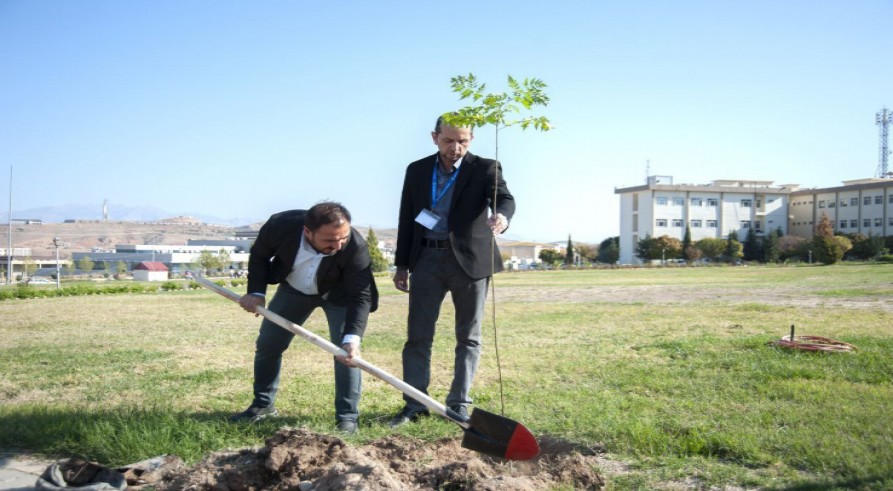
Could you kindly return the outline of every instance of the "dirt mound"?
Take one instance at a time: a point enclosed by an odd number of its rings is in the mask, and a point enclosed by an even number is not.
[[[561,486],[575,489],[596,490],[604,488],[604,480],[595,470],[596,460],[592,453],[561,441],[541,441],[541,453],[534,461],[514,462],[495,459],[461,448],[459,439],[447,439],[434,442],[425,442],[401,436],[389,436],[361,447],[354,447],[338,437],[319,434],[300,428],[282,430],[267,440],[264,447],[214,455],[190,468],[183,469],[168,476],[155,487],[159,490],[180,490],[184,489],[228,491],[275,490],[406,490],[427,489],[454,490],[542,490]]]

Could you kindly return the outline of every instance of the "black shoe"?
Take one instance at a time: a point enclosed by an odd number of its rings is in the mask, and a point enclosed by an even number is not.
[[[336,431],[347,434],[355,434],[357,431],[357,422],[353,420],[342,420],[337,423],[336,427]]]
[[[459,416],[465,421],[469,420],[468,412],[466,406],[462,405],[453,405],[448,407],[450,410]]]
[[[402,410],[389,421],[389,425],[392,429],[403,425],[407,423],[416,421],[421,417],[430,415],[428,409],[420,410],[414,410],[407,406],[405,406]]]
[[[253,423],[264,419],[278,416],[278,411],[273,406],[265,407],[260,407],[252,406],[242,412],[234,415],[228,420],[231,422],[249,422]]]

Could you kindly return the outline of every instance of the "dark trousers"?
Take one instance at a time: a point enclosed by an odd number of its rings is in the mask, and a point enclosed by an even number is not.
[[[489,277],[476,280],[467,275],[456,260],[451,250],[445,249],[424,248],[410,278],[408,325],[408,336],[402,352],[403,372],[404,381],[426,394],[430,381],[430,363],[436,323],[447,292],[451,294],[455,310],[455,335],[456,341],[453,380],[446,401],[447,406],[472,404],[469,393],[481,354],[481,327]],[[422,410],[425,406],[404,395],[407,406],[415,410]]]
[[[266,407],[274,403],[279,384],[282,356],[295,335],[270,321],[264,318],[257,340],[254,364],[254,397],[253,406]],[[317,307],[322,307],[328,321],[331,343],[340,346],[348,308],[332,304],[318,295],[305,295],[284,282],[279,287],[268,307],[269,310],[282,316],[295,324],[302,325]],[[361,391],[361,369],[346,366],[333,360],[335,375],[335,404],[336,420],[356,420],[358,416],[358,407]]]

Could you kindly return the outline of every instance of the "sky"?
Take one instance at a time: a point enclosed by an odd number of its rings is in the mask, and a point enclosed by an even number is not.
[[[395,228],[405,168],[410,162],[436,152],[430,134],[437,115],[469,104],[451,91],[450,78],[472,73],[493,92],[507,91],[506,77],[543,79],[551,104],[516,116],[548,116],[555,128],[547,133],[511,127],[499,131],[497,150],[494,127],[477,128],[470,150],[479,156],[499,158],[518,209],[506,236],[520,240],[597,242],[619,233],[619,188],[644,184],[646,175],[672,176],[676,183],[705,184],[718,179],[756,179],[812,187],[831,187],[845,180],[874,177],[878,164],[879,133],[874,115],[884,107],[893,108],[892,1],[596,1],[345,1],[0,0],[0,209],[6,222],[11,187],[12,214],[37,207],[95,204],[98,219],[106,199],[112,220],[117,206],[153,206],[181,215],[206,214],[253,223],[285,209],[306,208],[321,200],[338,200],[350,209],[357,227]]]

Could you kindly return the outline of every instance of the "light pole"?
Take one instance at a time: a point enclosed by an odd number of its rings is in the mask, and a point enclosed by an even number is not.
[[[57,289],[61,289],[61,277],[60,266],[59,253],[60,241],[59,237],[53,237],[53,244],[55,248],[56,272],[56,283]]]
[[[664,248],[662,248],[662,264],[665,264],[665,253],[666,249]]]

